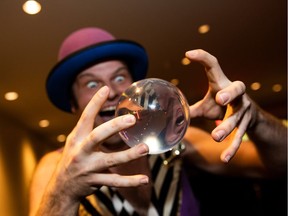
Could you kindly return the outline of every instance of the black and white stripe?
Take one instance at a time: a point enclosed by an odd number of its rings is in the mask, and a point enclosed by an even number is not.
[[[181,198],[180,193],[180,184],[181,160],[173,160],[173,164],[164,165],[164,161],[170,156],[171,152],[159,155],[149,155],[149,162],[151,169],[151,173],[153,185],[151,201],[147,216],[173,216],[179,214],[179,199]],[[115,188],[111,188],[104,186],[101,189],[95,192],[95,196],[99,204],[100,208],[96,209],[89,203],[87,199],[83,200],[82,204],[86,210],[86,211],[90,213],[86,215],[99,216],[97,215],[128,216],[136,216],[138,215],[131,204],[121,196]]]

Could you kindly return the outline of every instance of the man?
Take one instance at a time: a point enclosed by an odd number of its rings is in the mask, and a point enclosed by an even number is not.
[[[44,156],[37,168],[31,187],[30,215],[99,215],[199,215],[199,207],[188,182],[193,166],[213,173],[249,176],[267,176],[271,173],[280,175],[285,173],[286,147],[286,129],[278,120],[261,110],[245,93],[245,86],[241,81],[232,82],[228,80],[222,71],[215,57],[202,50],[192,50],[185,54],[190,60],[200,62],[205,67],[209,83],[209,88],[205,98],[189,108],[191,118],[200,116],[212,119],[224,119],[224,121],[212,131],[213,142],[209,134],[197,128],[189,127],[182,143],[177,148],[182,153],[178,156],[172,152],[161,155],[148,155],[149,149],[144,143],[129,149],[117,134],[120,130],[133,126],[135,119],[131,114],[114,118],[115,107],[121,94],[132,82],[145,78],[148,65],[147,55],[143,47],[133,41],[117,40],[109,33],[99,28],[84,28],[73,33],[67,37],[60,48],[58,64],[53,68],[47,80],[47,92],[52,103],[63,110],[80,116],[78,123],[68,137],[64,148]],[[245,131],[255,143],[248,142],[239,147]],[[222,161],[230,163],[225,165],[219,159],[220,153]],[[222,109],[227,106],[227,113]],[[231,133],[233,137],[225,138]]]

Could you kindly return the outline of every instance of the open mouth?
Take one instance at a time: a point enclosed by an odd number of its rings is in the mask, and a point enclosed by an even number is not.
[[[99,112],[100,117],[105,118],[111,118],[115,116],[115,111],[116,107],[114,106],[109,106],[111,107],[107,107],[103,109]]]

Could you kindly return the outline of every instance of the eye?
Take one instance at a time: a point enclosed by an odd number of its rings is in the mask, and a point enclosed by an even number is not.
[[[176,125],[179,126],[183,124],[184,122],[184,116],[182,115],[180,116],[176,119]]]
[[[115,77],[114,81],[117,83],[123,82],[125,79],[125,77],[121,75],[119,75]]]
[[[98,87],[98,83],[95,81],[89,81],[86,85],[87,87],[93,89],[93,88],[97,88]]]
[[[177,126],[181,126],[185,121],[185,117],[184,114],[181,109],[178,109],[176,116],[176,122],[175,122]]]

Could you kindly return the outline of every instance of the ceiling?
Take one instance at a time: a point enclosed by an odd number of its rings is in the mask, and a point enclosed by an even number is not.
[[[180,80],[179,88],[183,91],[190,103],[194,103],[206,94],[207,82],[203,68],[196,63],[186,66],[181,65],[181,60],[184,56],[184,52],[190,49],[201,48],[208,51],[217,57],[224,71],[231,80],[241,80],[247,85],[247,91],[261,106],[282,118],[286,118],[287,66],[287,2],[283,0],[274,1],[268,0],[256,0],[252,1],[238,0],[178,0],[137,1],[133,0],[111,1],[87,0],[81,1],[77,0],[38,0],[42,5],[42,10],[39,14],[31,16],[22,11],[23,1],[0,0],[0,41],[1,45],[0,58],[1,69],[0,90],[0,115],[4,115],[38,134],[47,138],[56,143],[56,136],[63,133],[67,134],[75,124],[74,116],[63,112],[52,106],[48,100],[45,91],[45,81],[48,73],[55,63],[59,46],[66,35],[81,27],[94,26],[105,28],[121,39],[132,39],[142,44],[149,54],[150,62],[148,77],[156,77],[168,80],[176,78]],[[10,91],[15,91],[19,93],[19,100],[7,102],[4,98],[4,94]],[[210,24],[210,31],[206,34],[198,34],[198,27],[204,24]],[[37,123],[44,118],[50,120],[50,126],[46,128],[40,128]],[[250,84],[256,81],[261,83],[261,89],[254,91],[250,90]],[[281,92],[276,93],[271,91],[273,84],[280,84],[284,87]]]

